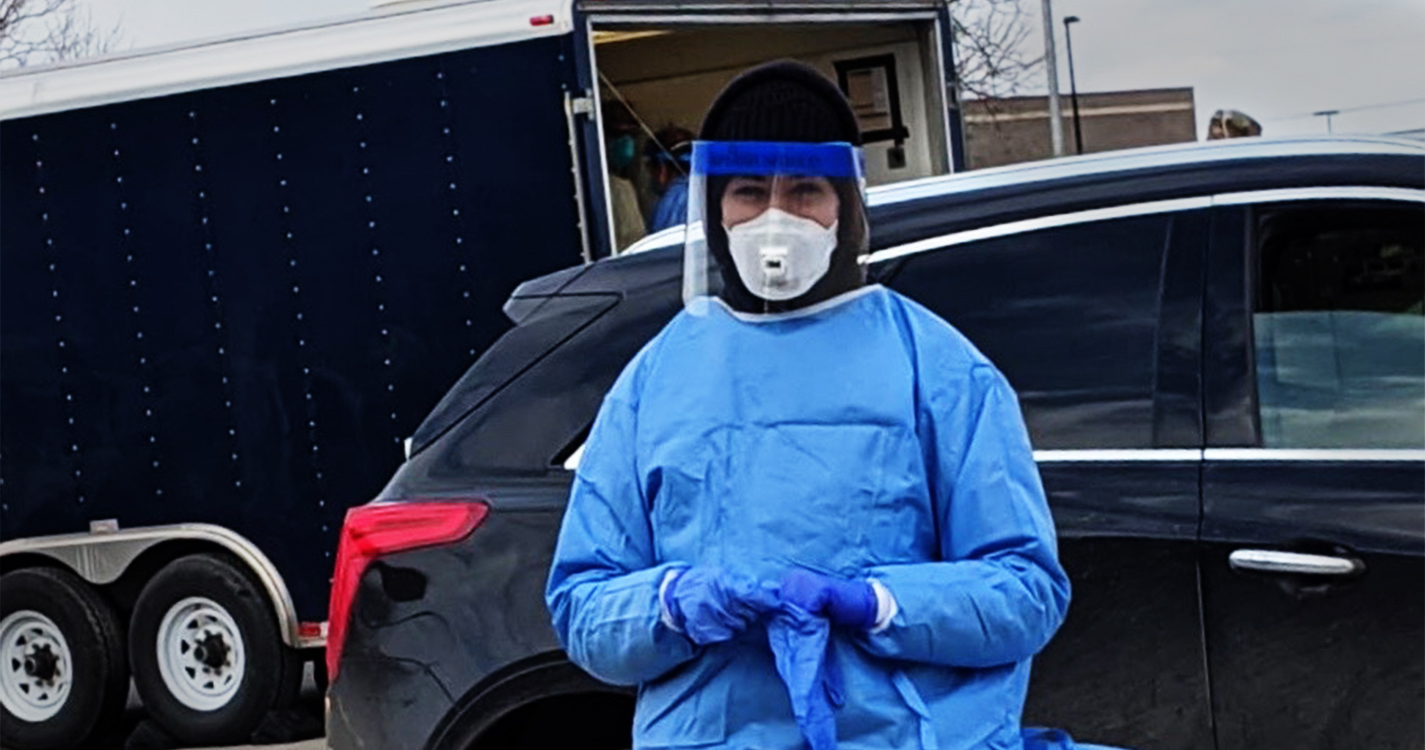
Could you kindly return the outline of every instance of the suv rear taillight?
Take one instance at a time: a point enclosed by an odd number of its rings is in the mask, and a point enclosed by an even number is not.
[[[423,547],[452,543],[470,535],[486,517],[490,509],[483,501],[417,501],[356,507],[348,510],[339,541],[329,607],[329,626],[326,649],[326,660],[329,679],[335,680],[352,605],[361,576],[370,562],[382,556]]]

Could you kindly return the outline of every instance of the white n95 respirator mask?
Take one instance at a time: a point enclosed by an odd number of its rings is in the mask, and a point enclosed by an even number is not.
[[[778,208],[770,208],[754,219],[726,229],[730,253],[741,281],[752,294],[770,301],[784,301],[804,295],[827,273],[837,242],[839,221],[826,228],[814,220],[796,216]]]

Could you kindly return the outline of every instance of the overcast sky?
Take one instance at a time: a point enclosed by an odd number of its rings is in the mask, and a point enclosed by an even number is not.
[[[1335,132],[1377,133],[1425,127],[1425,0],[1053,0],[1056,19],[1075,14],[1082,19],[1073,29],[1076,76],[1081,92],[1181,86],[1194,87],[1200,136],[1214,109],[1238,108],[1259,120],[1270,135],[1324,133],[1327,123],[1311,113],[1334,108],[1342,113],[1332,119]],[[125,48],[158,46],[360,14],[368,8],[367,0],[77,0],[102,28],[118,23]],[[1036,57],[1044,49],[1039,0],[1021,0],[1035,28],[1025,50]],[[1060,61],[1060,89],[1067,93],[1069,84],[1062,24],[1056,24]],[[1047,83],[1025,94],[1046,92]]]

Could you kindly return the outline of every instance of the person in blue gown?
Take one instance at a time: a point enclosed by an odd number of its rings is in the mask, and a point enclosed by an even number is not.
[[[786,61],[756,68],[731,82],[708,111],[692,159],[685,308],[632,359],[604,399],[577,470],[545,592],[554,627],[571,660],[602,681],[637,687],[634,748],[955,750],[1059,747],[1022,732],[1020,722],[1033,656],[1047,644],[1065,617],[1071,588],[1057,557],[1055,532],[1015,393],[1001,372],[952,326],[915,302],[864,280],[868,239],[857,120],[837,87],[813,69]]]

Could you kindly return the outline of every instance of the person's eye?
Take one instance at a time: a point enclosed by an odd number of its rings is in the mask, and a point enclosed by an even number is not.
[[[743,184],[733,188],[733,194],[737,197],[744,200],[757,200],[766,199],[767,191],[764,186],[753,184]]]

